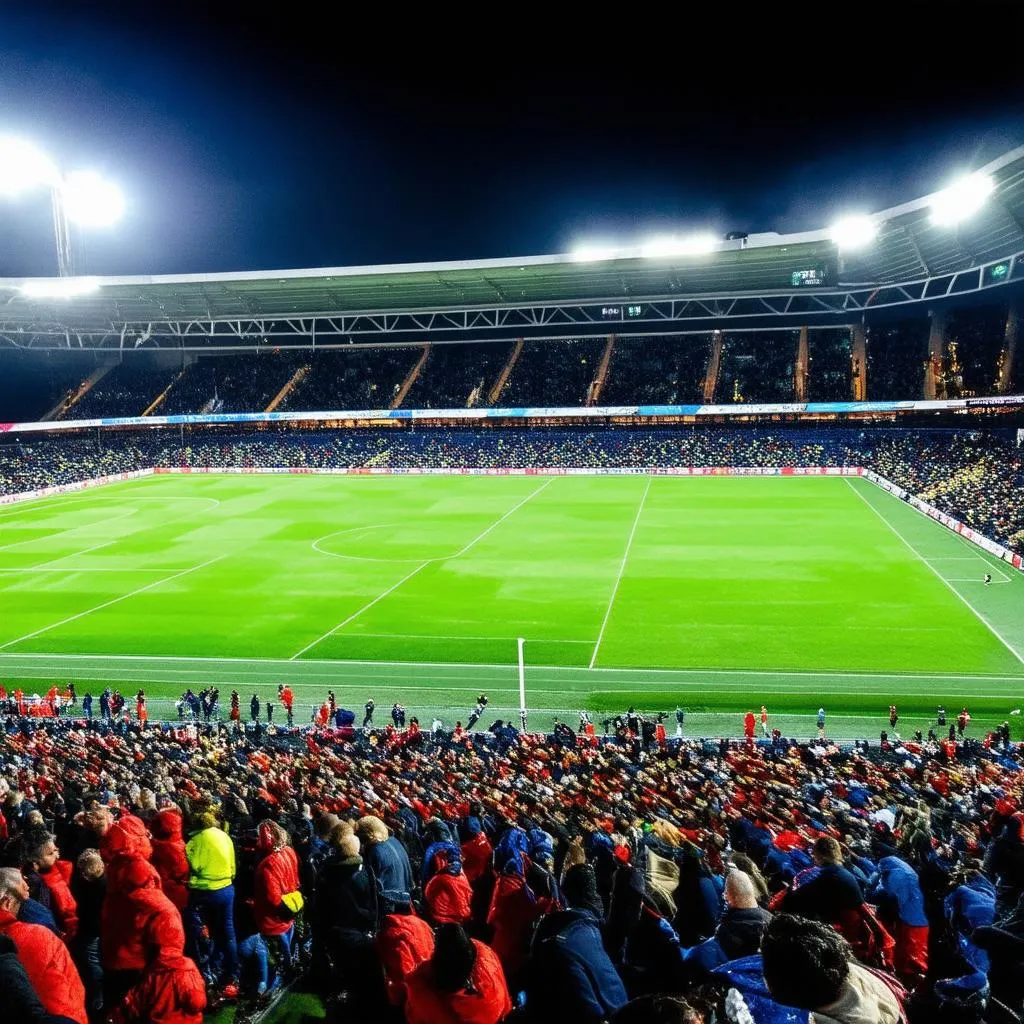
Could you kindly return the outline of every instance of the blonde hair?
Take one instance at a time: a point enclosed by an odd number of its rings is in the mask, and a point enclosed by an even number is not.
[[[89,848],[82,851],[77,859],[77,868],[83,878],[90,881],[100,878],[104,873],[104,864],[98,849]]]
[[[390,837],[387,827],[379,817],[372,815],[368,815],[360,818],[355,827],[355,832],[363,841],[370,844],[383,843]]]

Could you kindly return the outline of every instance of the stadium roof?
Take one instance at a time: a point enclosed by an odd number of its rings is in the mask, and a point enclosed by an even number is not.
[[[873,242],[859,252],[839,252],[827,229],[793,234],[757,234],[720,241],[711,252],[693,256],[647,257],[638,249],[622,249],[585,263],[572,254],[435,263],[185,275],[130,276],[87,279],[93,291],[64,298],[30,297],[24,287],[46,290],[54,281],[0,278],[0,340],[21,346],[139,347],[143,345],[244,343],[271,337],[302,343],[387,334],[393,339],[490,331],[512,335],[577,331],[590,325],[607,330],[632,329],[652,334],[652,322],[663,330],[720,319],[766,317],[831,318],[832,323],[857,320],[863,309],[943,297],[1024,280],[1024,145],[977,170],[991,177],[995,188],[980,211],[954,228],[932,223],[933,194],[872,215],[879,229]]]

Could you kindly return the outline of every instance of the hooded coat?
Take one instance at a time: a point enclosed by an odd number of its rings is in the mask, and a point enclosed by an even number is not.
[[[416,968],[430,959],[434,951],[434,938],[432,929],[425,921],[412,915],[391,914],[385,917],[376,937],[375,944],[385,975],[389,1002],[396,1007],[405,1003],[407,981]]]
[[[629,1000],[621,979],[604,948],[597,920],[589,909],[575,908],[550,914],[540,922],[532,944],[530,960],[526,973],[526,1008],[530,1019],[537,1022],[591,1024],[607,1019]]]
[[[184,910],[188,903],[188,886],[189,866],[185,849],[182,814],[176,809],[164,809],[155,816],[152,826],[152,863],[159,873],[164,891],[173,904],[180,910]]]
[[[46,1011],[54,1016],[67,1018],[79,1024],[86,1024],[85,990],[78,972],[64,943],[52,932],[41,926],[20,922],[8,910],[0,909],[0,933],[8,936],[14,943],[28,979]]]
[[[511,1012],[512,1006],[502,967],[494,951],[477,940],[472,940],[476,951],[476,960],[471,974],[469,987],[453,993],[437,991],[432,982],[432,966],[429,961],[418,966],[407,981],[406,1024],[497,1024]]]
[[[838,998],[827,1006],[813,1011],[810,1016],[811,1024],[898,1024],[903,1018],[901,1006],[889,987],[877,976],[857,963],[851,961],[849,975],[843,984]]]
[[[285,894],[299,891],[298,859],[294,849],[289,846],[284,846],[267,854],[259,863],[255,870],[253,894],[253,916],[261,935],[268,936],[278,936],[287,932],[292,926],[295,915],[282,904]]]
[[[131,989],[113,1015],[113,1024],[202,1024],[204,1011],[207,1004],[205,984],[201,974],[193,961],[183,955],[180,949],[164,947],[147,968],[140,983]]]
[[[107,894],[101,912],[101,947],[103,967],[107,970],[143,971],[147,964],[147,953],[153,947],[173,945],[174,937],[183,932],[180,912],[161,890],[159,877],[152,865],[142,861],[134,860],[118,869],[116,882],[112,872],[108,872]]]
[[[918,876],[911,866],[898,857],[888,856],[879,861],[879,878],[872,895],[891,930],[895,941],[894,969],[901,978],[924,977],[928,968],[928,944],[929,930],[923,893]]]
[[[426,907],[429,917],[437,924],[451,923],[463,924],[470,920],[473,892],[469,881],[462,868],[461,852],[459,847],[449,842],[440,842],[431,845],[425,853],[422,877]]]
[[[701,971],[709,972],[730,961],[754,955],[760,950],[762,936],[772,916],[769,912],[759,907],[743,909],[728,906],[713,937],[687,950],[684,956],[685,962]]]

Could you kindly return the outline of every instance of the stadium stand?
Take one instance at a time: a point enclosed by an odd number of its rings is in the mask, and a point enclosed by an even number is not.
[[[954,398],[994,394],[997,388],[1000,354],[1002,350],[1006,313],[1006,307],[995,305],[966,310],[955,311],[950,315],[947,329],[948,339],[944,364],[944,373],[947,397]]]
[[[486,398],[508,358],[510,345],[502,343],[468,344],[434,345],[424,368],[401,404],[407,408],[462,408],[486,404]]]
[[[899,400],[907,396],[921,394],[927,350],[929,323],[925,317],[912,320],[870,327],[867,339],[868,387],[871,398],[877,400]]]
[[[40,419],[76,390],[97,367],[96,357],[63,352],[25,352],[3,349],[0,354],[0,419],[6,418],[35,420]]]
[[[420,347],[338,349],[314,352],[310,361],[311,371],[278,408],[291,410],[310,409],[316,410],[388,408],[421,352]]]
[[[740,402],[774,403],[794,401],[794,365],[797,349],[797,331],[755,333],[727,332],[724,339],[721,364],[715,398],[717,403]]]
[[[618,338],[613,352],[607,380],[601,396],[602,404],[668,404],[700,402],[708,357],[708,340],[706,335]]]
[[[561,342],[527,342],[502,392],[492,404],[500,406],[529,406],[534,407],[583,405],[599,364],[605,343],[601,337]]]
[[[128,357],[125,361],[115,366],[79,400],[65,412],[61,418],[78,419],[142,415],[155,398],[167,387],[178,373],[180,369],[143,363],[138,358]]]
[[[809,360],[807,382],[807,401],[848,401],[853,397],[852,386],[852,360],[849,331],[830,329],[811,329],[808,333],[808,350]]]

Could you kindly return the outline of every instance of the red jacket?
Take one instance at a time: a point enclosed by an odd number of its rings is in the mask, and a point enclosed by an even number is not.
[[[156,960],[147,968],[141,981],[129,991],[112,1017],[113,1024],[201,1024],[207,1001],[204,981],[194,962],[183,955],[180,950],[162,949]]]
[[[432,928],[423,919],[410,915],[388,915],[384,919],[376,937],[375,944],[385,975],[389,1000],[392,1005],[401,1005],[405,1002],[406,983],[409,977],[418,966],[431,958],[434,950],[434,940]]]
[[[435,924],[450,923],[463,924],[470,919],[471,913],[472,888],[464,872],[455,875],[442,871],[434,875],[426,885],[424,895],[428,914]]]
[[[462,844],[461,849],[463,865],[463,869],[470,883],[474,883],[489,869],[492,855],[492,847],[486,835],[481,831],[476,836]]]
[[[183,822],[181,813],[176,808],[159,811],[153,822],[152,863],[159,873],[164,892],[179,910],[184,910],[188,902],[188,887],[189,868],[183,837]]]
[[[77,970],[64,943],[46,927],[20,922],[6,910],[0,908],[0,933],[7,935],[15,944],[19,958],[40,1001],[49,1014],[66,1017],[80,1024],[86,1024],[85,991]]]
[[[159,877],[151,864],[135,859],[120,857],[116,863],[118,872],[109,874],[106,894],[101,911],[101,946],[103,967],[109,970],[144,970],[151,958],[151,948],[177,945],[179,952],[183,947],[183,930],[180,912],[161,890]]]
[[[73,872],[73,866],[70,861],[58,860],[48,872],[39,875],[48,888],[51,898],[51,906],[63,937],[67,941],[73,940],[77,933],[78,926],[77,903],[70,889],[70,882]]]
[[[435,991],[432,984],[432,967],[429,962],[421,964],[409,979],[407,989],[406,1016],[407,1024],[497,1024],[511,1012],[512,1006],[504,974],[497,956],[492,949],[477,940],[472,940],[478,956],[471,975],[473,993],[464,990],[453,993]]]
[[[500,875],[496,881],[491,901],[487,922],[493,929],[492,947],[498,955],[507,974],[513,975],[522,967],[527,955],[533,924],[537,919],[555,908],[551,900],[545,897],[531,898],[527,892],[524,879],[516,875]]]
[[[284,934],[292,925],[295,916],[281,908],[282,900],[285,894],[297,891],[299,887],[298,860],[294,849],[286,846],[272,852],[263,858],[256,867],[253,894],[253,914],[260,933],[265,936],[276,936]]]

